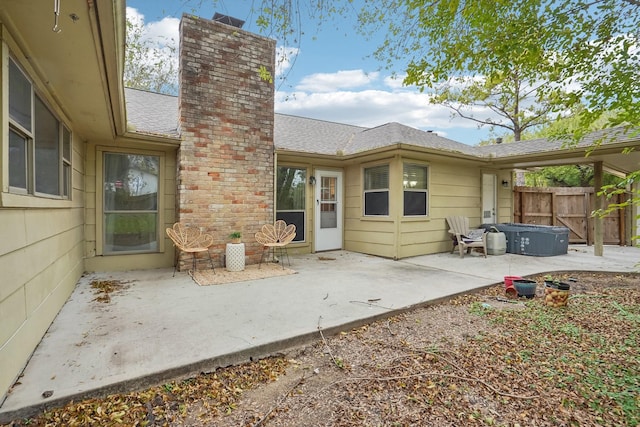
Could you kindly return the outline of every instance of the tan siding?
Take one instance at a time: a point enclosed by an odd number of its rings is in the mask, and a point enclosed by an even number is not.
[[[0,325],[3,325],[0,329],[0,343],[5,343],[15,332],[26,319],[26,312],[25,295],[23,289],[21,288],[1,301],[0,302]]]
[[[498,175],[498,198],[497,202],[498,210],[497,221],[498,223],[509,222],[513,222],[513,183],[510,169],[509,171],[501,171]],[[501,184],[504,179],[510,184],[506,189]]]
[[[385,245],[380,245],[368,242],[345,242],[345,249],[351,251],[367,254],[388,258],[396,258],[395,250],[395,246]]]
[[[346,250],[351,250],[369,254],[392,258],[396,256],[395,252],[396,224],[394,218],[394,204],[390,194],[390,216],[381,218],[367,218],[363,217],[362,198],[362,165],[352,165],[345,169],[345,193],[344,246]],[[397,165],[393,167],[391,160],[386,160],[378,164],[390,163],[390,175],[397,171]]]
[[[31,354],[74,288],[82,272],[81,262],[77,262],[74,269],[70,263],[67,277],[56,285],[45,301],[41,304],[15,329],[11,333],[11,337],[0,346],[0,364],[3,368],[0,372],[0,390],[7,390],[23,368]]]
[[[81,237],[81,232],[76,230],[65,233],[54,239],[50,239],[47,243],[43,243],[41,249],[50,248],[57,246],[62,254],[45,267],[25,285],[26,305],[28,315],[33,314],[37,309],[44,302],[60,283],[67,283],[69,271],[83,270],[82,255],[82,241],[77,241],[77,237]],[[73,240],[76,244],[70,245]]]
[[[429,217],[424,220],[414,218],[401,220],[398,250],[398,258],[450,251],[451,242],[445,217],[459,215],[469,216],[471,222],[479,224],[482,204],[481,193],[481,171],[479,166],[472,166],[468,164],[440,163],[434,161],[428,164],[430,176],[429,189]]]
[[[25,246],[27,240],[24,219],[24,210],[2,210],[2,219],[0,222],[0,244],[0,256],[7,254]],[[0,271],[6,271],[1,269],[0,269]],[[2,290],[0,287],[0,293]]]
[[[8,253],[0,257],[0,270],[3,276],[2,285],[0,288],[0,302],[24,286],[24,285],[31,277],[34,271],[32,267],[28,264],[26,254],[26,249],[22,248]],[[5,236],[10,236],[13,234],[9,234]]]
[[[3,285],[0,289],[0,300],[2,332],[0,346],[0,390],[7,390],[27,361],[29,356],[72,291],[84,269],[82,248],[84,235],[83,218],[83,209],[79,207],[67,209],[23,209],[12,211],[2,210],[2,240],[13,242],[11,248],[4,246],[0,260],[0,269],[3,273]],[[83,198],[77,195],[74,205],[81,203]],[[74,179],[82,175],[76,173]]]

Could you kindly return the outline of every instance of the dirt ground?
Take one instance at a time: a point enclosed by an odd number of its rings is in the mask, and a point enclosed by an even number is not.
[[[567,308],[542,310],[544,293],[543,276],[530,276],[539,283],[535,299],[525,301],[505,299],[504,284],[429,307],[419,309],[327,338],[319,330],[317,343],[293,349],[278,357],[241,366],[221,369],[205,377],[176,382],[151,390],[77,403],[34,419],[17,421],[13,425],[120,425],[215,426],[448,426],[471,425],[538,426],[571,425],[635,425],[632,420],[640,419],[640,397],[623,400],[623,404],[604,402],[603,414],[589,406],[594,397],[581,390],[580,373],[590,361],[578,355],[590,352],[592,334],[604,334],[625,343],[631,339],[623,329],[640,321],[640,313],[626,313],[626,322],[616,329],[620,310],[613,308],[610,316],[597,305],[602,299],[635,310],[640,306],[640,274],[556,273],[553,277],[571,284],[571,298]],[[602,359],[632,370],[631,381],[639,392],[637,344],[619,360],[613,350]],[[534,336],[519,316],[510,317],[510,313],[533,311],[531,307],[538,307],[535,320],[543,329]],[[590,312],[599,314],[613,329],[606,331]],[[572,333],[577,337],[570,348],[563,344]],[[558,328],[569,334],[561,337],[552,336]],[[491,313],[501,312],[502,324]],[[137,410],[141,418],[128,417]],[[587,384],[587,388],[606,386]]]
[[[419,374],[419,370],[405,369],[404,364],[420,353],[427,366],[436,365],[445,358],[451,366],[458,366],[460,347],[468,340],[488,335],[494,332],[489,320],[470,311],[470,303],[479,302],[501,310],[525,310],[524,302],[503,302],[504,286],[500,285],[475,294],[457,298],[449,302],[418,310],[384,321],[374,323],[336,337],[326,338],[315,344],[294,350],[285,355],[289,362],[286,372],[275,381],[246,393],[232,413],[220,419],[207,421],[196,409],[183,425],[230,425],[308,426],[362,425],[504,425],[544,425],[527,421],[526,411],[515,409],[511,414],[493,404],[489,399],[472,391],[465,398],[468,408],[447,408],[446,392],[434,398],[433,404],[441,404],[445,411],[426,411],[412,399],[409,387],[421,387],[411,383],[410,375]],[[634,275],[571,272],[564,274],[555,273],[554,277],[571,284],[571,295],[596,294],[607,288],[640,290],[640,276]],[[456,392],[459,385],[447,381],[446,371],[444,375],[415,376],[432,389],[443,388],[447,391]],[[401,380],[377,381],[371,379],[380,376],[392,377],[397,373]],[[465,369],[454,369],[448,373],[454,376],[469,376]],[[544,287],[539,284],[536,295],[540,300],[544,293]],[[579,425],[599,425],[596,419]],[[542,284],[544,276],[529,277]],[[396,412],[397,424],[387,422]],[[477,413],[477,419],[469,419],[468,413]],[[390,382],[396,382],[395,387],[389,387]],[[511,420],[503,424],[497,420]],[[503,386],[498,380],[496,387]]]

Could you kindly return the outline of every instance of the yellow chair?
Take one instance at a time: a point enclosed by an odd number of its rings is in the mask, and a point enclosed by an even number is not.
[[[174,224],[171,228],[166,228],[166,233],[173,242],[176,248],[176,257],[174,265],[174,277],[176,271],[179,258],[179,251],[181,251],[192,254],[193,271],[195,271],[197,266],[196,255],[198,253],[206,252],[209,258],[212,268],[215,274],[215,270],[209,250],[213,243],[213,238],[211,235],[202,233],[199,228],[189,227],[179,222]]]
[[[268,257],[270,251],[274,260],[275,260],[276,256],[282,257],[283,253],[286,256],[289,267],[291,264],[288,256],[287,245],[296,237],[296,226],[292,224],[287,225],[285,221],[281,220],[277,220],[273,225],[269,224],[265,224],[260,231],[255,234],[256,241],[263,245],[263,252],[260,261],[260,268],[266,253]]]
[[[482,229],[469,229],[469,220],[467,217],[459,216],[453,216],[451,217],[447,217],[446,220],[449,226],[449,232],[452,236],[453,242],[453,247],[451,253],[453,253],[457,245],[459,250],[460,258],[464,257],[465,250],[469,254],[473,248],[482,248],[484,257],[487,258],[486,239],[486,232]]]

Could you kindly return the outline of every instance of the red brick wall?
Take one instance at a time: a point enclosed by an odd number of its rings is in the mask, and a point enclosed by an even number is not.
[[[217,266],[221,264],[229,233],[241,230],[246,249],[247,263],[259,262],[260,248],[253,237],[262,225],[274,221],[274,147],[273,138],[274,116],[274,85],[260,78],[259,71],[261,65],[273,74],[275,65],[275,41],[223,24],[205,19],[184,15],[181,23],[180,88],[179,99],[182,142],[178,153],[177,210],[178,220],[192,226],[200,227],[214,236],[215,243],[211,251]]]

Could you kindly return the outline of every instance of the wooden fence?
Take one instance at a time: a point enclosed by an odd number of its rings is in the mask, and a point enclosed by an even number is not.
[[[594,220],[591,215],[595,205],[595,193],[593,187],[558,187],[548,188],[514,187],[514,222],[519,223],[559,226],[565,226],[570,230],[569,243],[585,243],[592,246],[594,240]],[[623,209],[619,209],[603,219],[604,244],[621,245],[627,245],[631,242],[626,229],[626,220],[627,212]],[[617,203],[623,198],[619,196],[612,200],[607,201],[607,203]]]

